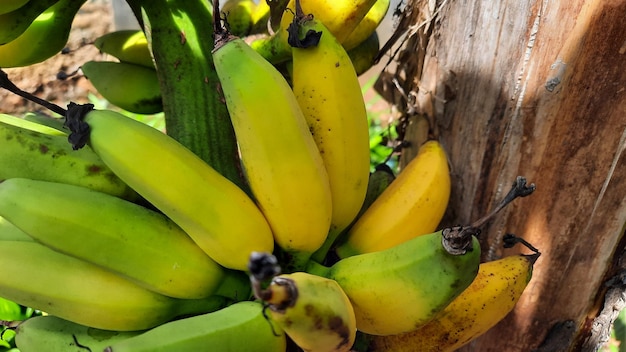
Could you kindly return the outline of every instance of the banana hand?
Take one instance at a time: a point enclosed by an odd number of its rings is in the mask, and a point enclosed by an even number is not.
[[[257,302],[244,301],[236,303],[215,312],[178,320],[161,325],[144,333],[110,345],[103,351],[108,352],[157,352],[174,351],[181,352],[190,351],[269,352],[283,352],[287,349],[285,335],[265,317],[263,306]]]

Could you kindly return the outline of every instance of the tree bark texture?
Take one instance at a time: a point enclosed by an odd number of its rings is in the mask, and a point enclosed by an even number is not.
[[[411,144],[402,152],[401,165],[412,159],[425,135],[441,140],[449,155],[453,184],[450,206],[441,226],[467,224],[487,213],[508,190],[518,174],[537,184],[534,195],[514,201],[484,228],[480,238],[485,261],[516,253],[520,248],[504,250],[500,239],[509,231],[524,238],[542,252],[530,283],[514,311],[486,334],[461,350],[468,351],[595,351],[593,339],[598,327],[594,320],[603,308],[608,281],[620,287],[624,285],[621,257],[625,248],[626,192],[626,0],[409,0],[381,60],[390,62],[377,81],[378,90],[402,111],[400,136]]]

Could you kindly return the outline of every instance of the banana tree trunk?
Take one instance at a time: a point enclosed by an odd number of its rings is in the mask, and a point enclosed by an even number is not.
[[[401,166],[414,156],[425,133],[421,121],[429,121],[429,135],[442,141],[450,157],[453,186],[451,202],[442,226],[470,222],[486,214],[508,189],[518,174],[537,184],[537,191],[529,197],[517,200],[485,227],[481,236],[484,261],[515,253],[513,249],[503,250],[501,240],[503,233],[511,232],[526,239],[544,253],[537,262],[532,280],[514,311],[490,331],[461,351],[594,351],[603,342],[615,314],[624,304],[624,283],[622,256],[625,249],[626,191],[626,0],[409,0],[382,60],[391,61],[378,81],[379,91],[403,111],[400,134],[410,145],[402,153]]]

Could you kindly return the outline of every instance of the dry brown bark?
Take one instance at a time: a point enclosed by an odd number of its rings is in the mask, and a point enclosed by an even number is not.
[[[485,227],[481,238],[484,261],[515,253],[501,248],[501,236],[510,231],[538,247],[543,254],[536,264],[533,279],[513,312],[489,332],[461,350],[466,351],[591,351],[602,342],[597,333],[589,340],[591,333],[610,323],[612,319],[593,321],[603,307],[607,281],[622,269],[620,258],[625,248],[626,198],[626,0],[560,0],[556,1],[484,0],[410,0],[392,40],[397,39],[383,60],[393,59],[378,83],[381,92],[405,112],[402,135],[413,144],[403,152],[401,160],[404,164],[414,156],[424,133],[422,118],[430,122],[429,137],[440,139],[449,154],[453,179],[452,202],[441,226],[470,222],[486,214],[519,174],[538,185],[533,196],[517,200]],[[623,281],[612,280],[613,285],[623,292]]]

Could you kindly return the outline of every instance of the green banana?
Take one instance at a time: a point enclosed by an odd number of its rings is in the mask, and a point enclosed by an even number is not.
[[[5,114],[0,123],[0,180],[18,177],[78,185],[133,201],[139,200],[138,194],[116,176],[90,148],[85,148],[79,151],[74,151],[67,141],[67,136],[52,135],[34,131],[37,130],[57,134],[57,133],[44,126],[14,117],[9,118]],[[29,129],[16,126],[19,124]]]
[[[228,298],[216,296],[195,300],[187,300],[171,298],[145,289],[115,274],[95,265],[53,250],[39,243],[27,241],[1,241],[0,246],[0,266],[8,275],[0,275],[0,296],[25,306],[40,310],[73,322],[100,329],[119,331],[132,331],[148,329],[180,316],[210,312],[222,307],[230,302]]]
[[[337,281],[351,301],[356,315],[357,327],[362,332],[373,335],[389,335],[409,331],[433,318],[437,313],[443,309],[469,285],[477,274],[480,261],[480,246],[475,236],[475,229],[458,227],[445,229],[431,234],[417,237],[387,250],[359,255],[342,259],[330,267],[321,266],[313,261],[309,262],[308,272]]]
[[[118,274],[145,288],[171,297],[192,299],[206,297],[214,293],[225,274],[224,269],[207,256],[182,230],[162,214],[113,196],[78,186],[19,178],[12,178],[0,183],[0,215],[46,246],[74,257],[93,263]]]
[[[163,111],[161,92],[159,88],[159,82],[156,70],[152,68],[125,62],[99,61],[89,61],[81,64],[81,70],[98,92],[101,95],[111,103],[125,110],[140,114],[153,114]]]
[[[355,29],[370,9],[378,0],[305,0],[301,2],[303,12],[307,14],[311,13],[316,19],[324,24],[341,44]],[[291,47],[288,43],[288,27],[293,21],[295,5],[295,0],[291,0],[288,5],[289,10],[284,12],[279,27],[272,36],[257,39],[251,42],[250,46],[267,60],[274,64],[280,63],[290,59],[291,51]]]
[[[357,220],[384,191],[395,179],[395,175],[392,169],[387,164],[383,163],[376,166],[374,171],[370,175],[368,181],[368,186],[365,199],[356,217]]]
[[[347,51],[358,77],[363,74],[375,65],[375,59],[378,54],[380,47],[379,36],[375,30],[370,36],[353,48]]]
[[[70,352],[101,351],[112,343],[119,341],[138,335],[142,331],[127,331],[123,332],[98,329],[79,324],[53,316],[48,315],[32,317],[20,323],[16,329],[15,343],[20,352]]]
[[[119,30],[107,33],[97,38],[94,42],[94,46],[102,52],[110,55],[116,58],[121,62],[129,63],[143,66],[147,68],[154,69],[155,65],[153,61],[150,48],[146,36],[142,30]]]
[[[64,126],[64,122],[62,117],[55,117],[47,115],[42,113],[36,112],[26,112],[22,117],[22,119],[36,124],[42,126],[46,126],[57,131],[47,130],[49,132],[46,134],[58,134],[59,131],[61,134],[66,136],[69,132]]]
[[[81,148],[88,139],[91,147],[116,175],[177,224],[214,260],[227,268],[245,270],[249,254],[254,251],[272,251],[274,244],[271,230],[265,218],[254,202],[240,188],[220,174],[189,150],[167,135],[149,126],[110,110],[92,110],[92,106],[71,104],[68,108],[68,124],[72,133],[69,138],[75,143],[75,148]]]
[[[0,216],[0,241],[36,241],[23,231],[10,222],[4,217]]]
[[[303,272],[297,272],[273,277],[269,286],[265,289],[256,292],[257,298],[263,300],[268,307],[271,317],[302,350],[313,352],[345,352],[350,351],[355,340],[356,334],[356,321],[355,314],[350,301],[338,283],[332,280]]]
[[[291,258],[294,269],[304,264],[313,252],[321,246],[329,229],[331,217],[331,195],[328,177],[322,158],[308,127],[306,120],[293,92],[283,76],[269,63],[240,38],[234,36],[220,28],[216,28],[216,38],[213,59],[238,142],[245,176],[260,208],[271,226],[275,241]]]
[[[48,135],[61,136],[67,136],[67,133],[59,129],[55,128],[22,118],[17,117],[12,115],[4,114],[0,114],[0,124],[5,124],[44,134]]]
[[[36,18],[60,0],[29,0],[27,6],[22,6],[11,11],[7,12],[0,10],[0,45],[3,45],[19,37],[30,25]],[[0,1],[0,8],[7,9],[9,7],[5,7],[5,3],[15,3],[18,1],[23,1],[25,0],[7,1]]]
[[[280,328],[267,319],[264,312],[265,308],[257,302],[243,301],[231,305],[215,312],[174,321],[161,325],[141,334],[110,345],[103,351],[108,352],[157,352],[161,351],[194,352],[198,351],[259,352],[284,352],[286,348],[286,339]]]
[[[259,0],[251,14],[252,20],[252,26],[249,34],[260,34],[268,32],[268,21],[270,17],[270,7],[266,0]]]
[[[240,37],[247,36],[250,32],[253,25],[253,20],[252,15],[256,6],[255,2],[252,0],[226,0],[222,6],[222,11],[226,16],[226,21],[229,31],[233,34]]]
[[[22,7],[31,0],[3,0],[1,1],[0,2],[0,14],[5,14],[13,11]]]
[[[61,0],[42,13],[35,19],[25,31],[16,38],[9,42],[0,46],[0,67],[20,67],[27,66],[44,61],[49,58],[61,52],[67,43],[73,19],[80,7],[84,4],[86,0]]]
[[[296,1],[296,14],[293,25],[297,27],[298,33],[294,30],[289,38],[292,45],[292,89],[321,155],[328,175],[332,202],[332,216],[330,229],[323,245],[313,256],[314,260],[322,261],[331,245],[338,236],[354,219],[362,205],[366,193],[370,167],[369,130],[366,108],[359,81],[350,59],[344,48],[322,22],[301,12],[300,1]],[[304,44],[313,33],[320,36],[316,45],[310,46]]]

